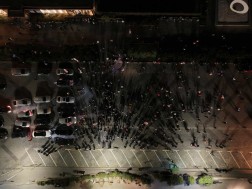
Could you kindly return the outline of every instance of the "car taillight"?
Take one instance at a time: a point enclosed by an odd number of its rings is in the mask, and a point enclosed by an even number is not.
[[[12,111],[12,110],[11,106],[7,105],[9,106],[5,106],[8,108],[8,111],[6,112],[11,113]]]

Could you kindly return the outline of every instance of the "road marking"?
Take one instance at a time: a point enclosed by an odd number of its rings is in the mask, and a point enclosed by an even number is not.
[[[123,154],[125,158],[130,166],[131,168],[132,166],[124,153],[123,150],[120,149],[120,150]]]
[[[240,152],[240,153],[245,161],[249,167],[250,168],[251,168],[250,164],[248,162],[245,158],[242,152]]]
[[[58,152],[61,158],[65,164],[67,166],[68,166],[64,159],[58,149],[57,153]]]
[[[78,150],[79,152],[85,162],[88,167],[89,167],[89,166],[83,155],[80,150],[79,148]]]
[[[207,169],[208,167],[206,163],[202,157],[200,153],[200,150],[196,150],[203,161],[206,166]]]
[[[218,151],[222,159],[226,165],[227,166],[228,165],[221,153],[221,151]]]
[[[151,166],[152,168],[153,166],[151,162],[145,152],[145,150],[142,150],[147,159]]]
[[[131,150],[134,155],[139,163],[142,168],[142,165],[138,158],[137,157],[133,150]]]
[[[240,167],[238,163],[231,152],[232,151],[226,151],[229,152],[233,159],[236,163],[238,167],[239,169]]]
[[[24,170],[22,169],[20,170],[15,174],[7,179],[5,180],[8,181],[16,176],[21,172]]]
[[[75,163],[78,168],[78,165],[70,151],[71,150],[67,150],[70,155]]]
[[[160,162],[162,166],[162,162],[158,155],[157,156],[156,150],[151,150],[153,151]]]
[[[33,164],[35,164],[33,160],[27,150],[27,148],[25,148],[25,150],[29,158]]]
[[[37,153],[44,165],[45,167],[46,165],[40,154],[40,153],[37,152]]]
[[[119,162],[114,154],[112,149],[110,149],[110,151],[117,162],[119,166],[120,168],[121,166]]]
[[[169,159],[172,160],[167,151],[169,150],[162,150],[165,151],[166,154]]]
[[[50,153],[49,155],[55,166],[57,166],[56,162],[54,160],[51,155]]]
[[[183,164],[186,169],[186,166],[184,162],[178,152],[178,150],[172,150],[176,152]]]
[[[211,157],[217,167],[218,169],[219,167],[213,157],[213,156],[210,151],[207,151]]]
[[[93,157],[95,161],[98,166],[99,167],[100,167],[99,163],[97,161],[91,151],[92,150],[89,151],[92,156]]]
[[[1,177],[12,172],[16,171],[16,169],[14,169],[10,171],[5,172],[7,173],[2,173],[0,176]]]
[[[99,150],[104,158],[109,168],[110,165],[106,158],[101,149],[99,149]]]
[[[185,150],[190,158],[194,165],[195,167],[196,165],[196,164],[189,153],[189,150]]]

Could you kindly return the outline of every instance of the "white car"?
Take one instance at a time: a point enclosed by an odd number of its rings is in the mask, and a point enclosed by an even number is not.
[[[14,76],[29,76],[31,72],[30,69],[26,68],[12,68],[11,70],[11,74]]]
[[[60,68],[56,69],[56,74],[59,75],[73,75],[74,73],[73,69],[67,69]]]
[[[75,98],[71,96],[63,96],[65,97],[61,96],[57,96],[56,100],[58,104],[59,103],[75,103]]]
[[[15,126],[28,127],[30,127],[31,123],[30,121],[17,119],[15,122]]]
[[[72,124],[76,124],[77,122],[77,118],[73,116],[69,116],[71,117],[61,118],[59,118],[59,123],[62,124],[66,124],[67,126],[71,126]]]
[[[34,130],[32,133],[32,137],[35,138],[42,138],[51,137],[51,130]]]
[[[13,100],[12,103],[14,107],[23,106],[31,105],[31,100],[27,98],[23,98],[25,99]]]
[[[33,116],[33,114],[32,110],[28,110],[26,111],[22,111],[17,114],[17,116],[18,118],[31,117]]]
[[[51,101],[51,97],[49,96],[36,96],[38,97],[34,97],[34,99],[33,99],[35,103],[49,103]]]
[[[47,106],[37,106],[37,113],[38,115],[43,114],[51,114],[51,107]]]

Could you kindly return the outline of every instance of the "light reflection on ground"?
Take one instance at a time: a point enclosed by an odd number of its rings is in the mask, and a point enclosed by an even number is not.
[[[206,187],[207,186],[201,186],[196,184],[189,186],[180,185],[176,186],[168,186],[165,182],[159,183],[161,182],[154,182],[149,188],[145,185],[140,186],[134,183],[128,184],[122,182],[118,183],[111,183],[113,184],[106,183],[102,184],[96,183],[76,183],[70,184],[72,185],[67,188],[72,189],[203,189],[201,188],[208,189],[251,189],[252,185],[250,184],[245,180],[231,180],[229,179],[224,181],[220,184],[214,184],[210,186]]]

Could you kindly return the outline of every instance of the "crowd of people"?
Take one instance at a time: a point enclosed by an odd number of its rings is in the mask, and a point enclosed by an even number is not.
[[[199,73],[200,65],[195,64],[192,66],[193,78],[189,78],[185,65],[179,63],[172,65],[172,71],[168,69],[169,66],[161,64],[155,65],[139,64],[135,66],[136,72],[134,76],[130,75],[127,71],[114,73],[110,70],[113,65],[109,64],[87,63],[83,65],[86,72],[86,84],[90,89],[93,96],[90,100],[81,106],[85,106],[82,113],[84,116],[80,124],[87,129],[86,134],[90,141],[83,137],[84,144],[89,142],[95,148],[94,139],[104,148],[117,147],[116,139],[120,138],[126,148],[127,146],[135,148],[146,149],[161,147],[166,149],[177,148],[179,144],[183,144],[187,140],[182,137],[181,130],[185,130],[191,138],[190,141],[192,147],[200,147],[205,146],[211,149],[213,141],[215,141],[215,147],[225,148],[228,141],[232,141],[232,137],[227,133],[221,141],[209,135],[206,128],[203,119],[216,119],[217,114],[222,110],[225,99],[225,91],[218,82],[223,76],[225,69],[220,65],[216,65],[211,70],[211,74],[206,68],[204,73]],[[201,74],[212,75],[214,72],[217,77],[213,89],[209,88],[205,89],[201,88]],[[191,114],[195,119],[196,124],[189,123],[185,117],[186,113]],[[85,145],[78,145],[78,149]],[[200,139],[202,131],[202,140]],[[194,133],[194,129],[198,134]]]

